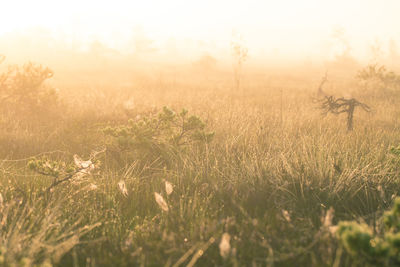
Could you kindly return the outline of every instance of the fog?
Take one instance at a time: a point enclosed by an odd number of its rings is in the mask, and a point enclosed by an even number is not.
[[[400,8],[400,2],[393,0],[383,2],[379,1],[318,1],[314,0],[298,1],[208,1],[183,1],[179,0],[165,1],[84,1],[20,1],[3,2],[0,20],[0,54],[6,55],[8,64],[19,63],[30,61],[46,65],[56,70],[58,76],[79,72],[89,71],[93,73],[101,71],[118,72],[137,70],[154,70],[165,67],[179,67],[196,64],[207,58],[214,60],[218,68],[228,70],[232,65],[231,41],[236,41],[248,49],[247,69],[255,68],[264,72],[268,68],[277,70],[308,69],[324,71],[332,67],[333,63],[340,61],[340,67],[345,60],[346,65],[362,65],[378,62],[394,70],[398,69],[400,36],[396,26],[400,21],[396,13]]]
[[[400,115],[400,0],[240,0],[113,0],[2,0],[0,7],[0,266],[358,266],[400,266]]]

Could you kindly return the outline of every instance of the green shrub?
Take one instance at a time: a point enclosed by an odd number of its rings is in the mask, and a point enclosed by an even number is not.
[[[110,126],[104,129],[104,133],[111,138],[108,145],[113,151],[117,150],[118,154],[123,153],[128,161],[138,160],[144,163],[153,163],[157,161],[161,162],[164,166],[172,162],[172,159],[191,148],[197,145],[203,146],[212,140],[214,133],[205,131],[205,123],[198,117],[193,115],[189,116],[188,111],[184,109],[178,114],[165,106],[162,111],[158,113],[134,120],[132,119],[125,125],[114,127]]]
[[[359,223],[353,221],[349,222],[344,221],[339,223],[336,235],[339,241],[348,253],[353,257],[356,262],[366,262],[375,265],[386,266],[399,265],[400,263],[400,197],[395,199],[394,204],[391,210],[384,213],[381,219],[383,226],[382,232],[375,233],[371,227],[365,224]]]
[[[98,152],[92,153],[91,157],[88,161],[83,161],[76,153],[73,157],[74,162],[67,163],[63,161],[55,161],[50,159],[46,157],[39,158],[35,158],[31,159],[28,163],[28,167],[33,171],[39,174],[53,178],[53,182],[51,184],[46,190],[45,192],[49,193],[52,189],[62,183],[70,181],[81,182],[85,180],[84,177],[90,177],[94,170],[99,168],[100,161],[95,159],[96,155],[105,151],[105,150]]]

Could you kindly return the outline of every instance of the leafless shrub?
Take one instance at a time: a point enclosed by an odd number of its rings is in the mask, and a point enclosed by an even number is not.
[[[343,97],[339,98],[335,98],[334,96],[325,96],[324,98],[319,100],[320,105],[319,108],[321,109],[324,116],[330,113],[337,115],[343,113],[347,113],[347,130],[352,132],[353,126],[353,119],[355,108],[358,107],[362,108],[364,111],[369,112],[371,111],[371,108],[367,105],[358,101],[354,98],[347,99]]]

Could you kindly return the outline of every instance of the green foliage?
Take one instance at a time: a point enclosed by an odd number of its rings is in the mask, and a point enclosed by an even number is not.
[[[381,219],[384,225],[383,233],[381,234],[373,233],[373,230],[368,225],[352,221],[348,222],[340,222],[336,234],[340,242],[346,250],[354,257],[355,261],[366,262],[373,264],[396,265],[400,264],[400,198],[396,198],[393,206],[391,210],[384,213]]]
[[[365,224],[361,224],[354,222],[340,222],[338,226],[337,235],[339,239],[348,252],[355,256],[360,257],[368,257],[369,260],[376,260],[379,258],[386,257],[389,250],[386,242],[383,241],[383,240],[373,236],[372,231],[369,226]]]
[[[74,163],[68,163],[68,164],[63,161],[54,161],[44,157],[40,159],[35,158],[31,160],[27,163],[28,168],[39,174],[46,176],[52,177],[53,181],[51,185],[47,188],[46,192],[50,192],[51,189],[64,182],[71,180],[78,180],[82,183],[82,178],[91,174],[94,169],[100,165],[100,161],[93,159],[87,161],[83,161],[78,155],[74,155]],[[100,151],[95,153],[101,153]]]
[[[46,176],[50,176],[56,178],[57,178],[61,175],[59,174],[71,173],[75,170],[74,169],[71,165],[67,167],[65,163],[64,162],[54,161],[47,158],[42,158],[38,159],[33,159],[28,162],[28,167],[32,170],[38,173]]]
[[[188,111],[184,109],[178,114],[165,106],[162,111],[157,114],[147,116],[137,120],[129,120],[127,125],[115,127],[108,126],[103,131],[106,135],[111,137],[111,144],[120,151],[125,153],[129,159],[142,160],[145,162],[152,162],[160,158],[163,163],[169,163],[174,156],[190,147],[194,145],[204,145],[212,140],[214,133],[205,131],[205,123],[198,117],[193,115],[189,116]]]

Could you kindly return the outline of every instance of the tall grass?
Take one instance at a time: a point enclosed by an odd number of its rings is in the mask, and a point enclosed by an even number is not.
[[[399,193],[399,163],[397,158],[389,153],[390,148],[400,143],[397,120],[400,109],[395,101],[358,94],[375,111],[370,114],[355,111],[354,132],[347,133],[344,126],[346,122],[344,117],[329,115],[323,118],[311,99],[315,84],[306,82],[295,86],[282,82],[280,87],[265,87],[255,82],[244,83],[245,93],[231,94],[227,84],[217,88],[192,82],[173,87],[167,84],[163,88],[147,91],[143,88],[101,97],[102,92],[76,100],[68,99],[64,113],[44,131],[41,124],[28,129],[18,123],[18,118],[7,119],[9,129],[1,128],[0,141],[1,154],[0,191],[4,197],[2,209],[1,253],[0,257],[7,266],[42,264],[53,264],[57,266],[168,266],[194,264],[202,266],[324,266],[351,264],[351,257],[339,251],[337,241],[323,226],[323,219],[331,206],[334,210],[333,225],[340,220],[361,220],[373,225],[382,212],[390,206],[393,196]],[[126,164],[118,164],[118,157],[108,150],[101,158],[101,171],[81,183],[63,183],[46,196],[40,193],[52,182],[50,178],[35,174],[26,168],[26,162],[30,157],[43,152],[60,151],[49,155],[54,160],[71,162],[73,153],[87,157],[92,150],[105,145],[106,139],[100,130],[106,125],[117,125],[166,105],[178,110],[184,107],[204,120],[208,128],[215,132],[214,140],[203,149],[191,147],[175,158],[168,168],[159,168],[157,164],[140,164],[140,157]],[[220,239],[225,235],[224,248],[227,240],[225,234],[229,235],[229,253],[220,256]],[[168,205],[168,211],[160,209],[154,197],[155,192],[159,193]],[[132,97],[137,104],[128,113],[124,108],[124,102]],[[165,190],[165,179],[173,185],[173,191],[169,196]],[[122,194],[118,185],[122,180],[125,184],[127,193]]]

